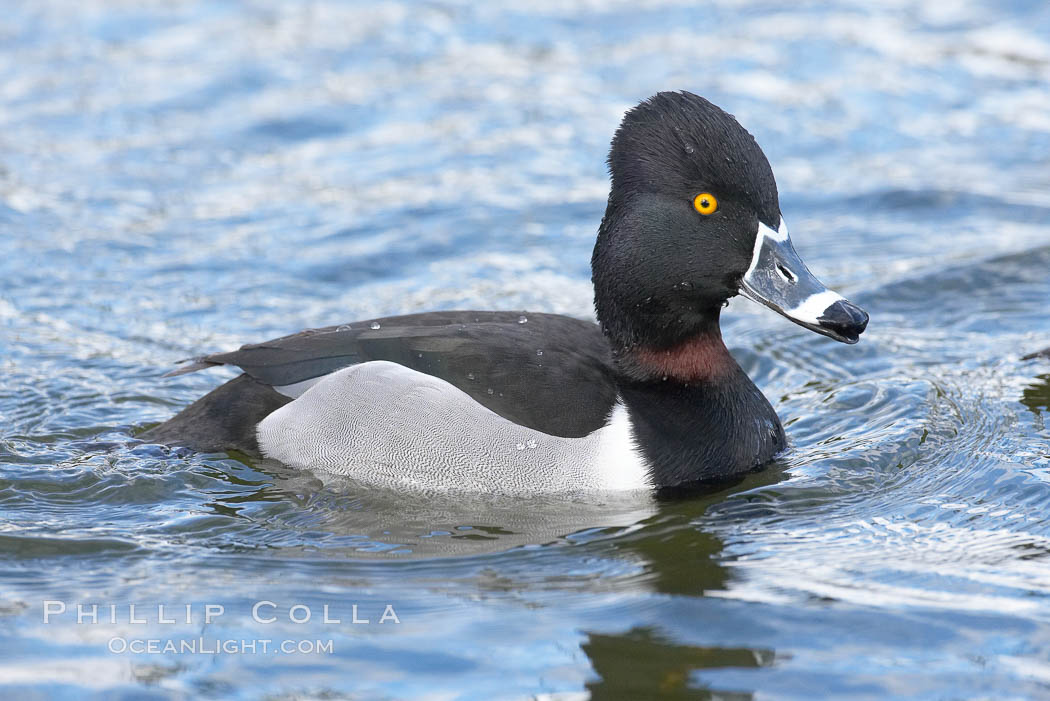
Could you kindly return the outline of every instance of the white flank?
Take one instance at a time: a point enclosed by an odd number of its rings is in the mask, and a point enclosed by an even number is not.
[[[626,407],[616,405],[607,424],[582,438],[566,438],[549,435],[514,423],[490,411],[461,390],[443,380],[388,361],[371,361],[346,368],[309,382],[310,388],[287,386],[282,390],[302,392],[296,399],[266,416],[256,428],[261,453],[288,466],[346,475],[378,485],[399,489],[448,490],[528,495],[589,491],[619,491],[649,489],[652,485],[643,457],[635,444]]]
[[[607,425],[597,431],[598,436],[598,446],[595,463],[601,474],[605,489],[620,490],[651,489],[653,485],[647,464],[637,444],[627,408],[622,402],[618,401],[613,410]]]

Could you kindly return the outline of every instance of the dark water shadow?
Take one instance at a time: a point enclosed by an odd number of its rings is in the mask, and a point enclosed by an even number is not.
[[[754,698],[751,692],[698,688],[691,683],[697,670],[728,668],[758,668],[772,665],[775,657],[773,650],[744,648],[710,647],[675,644],[652,629],[642,627],[619,635],[591,634],[582,646],[600,679],[586,685],[593,701],[632,701],[651,698],[674,700],[730,699],[741,700]]]
[[[1043,412],[1050,411],[1050,374],[1042,374],[1035,377],[1034,382],[1022,391],[1021,403],[1038,416]]]
[[[689,699],[751,699],[750,690],[713,690],[698,684],[697,673],[702,670],[733,668],[754,668],[770,666],[776,657],[774,651],[766,648],[700,646],[677,640],[672,631],[651,625],[633,627],[621,633],[587,631],[587,640],[580,647],[590,660],[598,679],[586,685],[593,701],[625,701],[644,698]],[[712,493],[660,501],[658,514],[652,517],[637,531],[615,539],[613,543],[622,556],[642,561],[647,567],[646,586],[655,593],[677,596],[701,597],[710,591],[726,590],[730,583],[730,571],[719,562],[725,545],[718,537],[699,528],[697,524],[713,505],[722,504],[728,499],[747,499],[747,492],[775,484],[786,478],[783,464],[774,463],[764,470],[748,476],[731,487]]]
[[[662,498],[658,500],[655,513],[639,529],[622,535],[613,541],[615,548],[623,554],[645,563],[648,569],[648,586],[658,593],[671,595],[702,596],[707,592],[727,589],[730,573],[718,562],[725,545],[721,539],[698,526],[711,508],[732,500],[747,500],[749,492],[774,485],[788,478],[783,463],[775,461],[761,471],[750,474],[731,485],[704,493],[695,491],[689,495],[679,495],[672,499]]]

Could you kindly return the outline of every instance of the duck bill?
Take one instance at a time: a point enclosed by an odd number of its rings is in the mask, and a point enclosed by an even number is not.
[[[869,317],[865,312],[822,284],[808,269],[793,247],[786,224],[782,217],[778,231],[760,223],[751,264],[741,283],[741,294],[770,308],[801,326],[844,343],[855,344],[866,327]]]

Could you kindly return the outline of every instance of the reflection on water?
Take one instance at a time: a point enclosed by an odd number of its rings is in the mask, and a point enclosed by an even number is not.
[[[1024,390],[1020,401],[1032,411],[1037,416],[1041,416],[1042,412],[1050,410],[1050,374],[1042,374],[1033,379],[1032,384],[1028,385]]]
[[[750,699],[754,696],[747,692],[724,689],[713,690],[709,693],[698,692],[692,676],[696,670],[715,668],[756,668],[774,664],[774,651],[739,648],[711,648],[677,645],[649,629],[640,628],[618,635],[591,634],[582,646],[600,680],[586,685],[594,701],[631,701],[656,695],[662,699]]]
[[[0,684],[9,695],[80,698],[91,692],[139,697],[572,698],[1045,697],[1050,689],[1050,439],[1047,359],[1022,357],[1050,339],[1050,8],[1041,3],[836,2],[782,7],[763,2],[529,3],[193,3],[17,2],[0,13],[0,547]],[[571,501],[406,496],[251,461],[136,444],[130,437],[231,376],[225,370],[161,380],[176,359],[311,327],[440,307],[526,309],[591,315],[588,258],[607,193],[604,153],[623,109],[656,90],[682,87],[703,94],[736,114],[769,154],[796,244],[814,271],[873,315],[863,342],[850,348],[819,338],[738,299],[722,316],[726,342],[784,419],[792,446],[778,464],[727,489],[680,500],[610,497]],[[113,637],[198,638],[332,640],[331,654],[112,654]],[[140,604],[149,622],[76,624],[75,603]],[[156,606],[192,606],[191,623],[161,624]],[[42,600],[69,602],[66,618],[43,624]],[[253,604],[272,600],[276,622],[255,622]],[[204,605],[224,605],[225,614],[206,624]],[[288,618],[297,604],[313,612],[303,625]],[[401,622],[378,623],[388,604]]]
[[[503,551],[522,546],[538,546],[558,542],[583,542],[591,538],[612,536],[643,522],[656,512],[657,506],[650,493],[603,494],[567,499],[546,497],[524,500],[495,495],[408,494],[362,486],[343,476],[298,474],[277,464],[268,466],[280,475],[272,486],[296,502],[295,510],[287,510],[268,521],[270,527],[323,532],[329,540],[326,550],[330,552],[336,538],[346,543],[355,554],[378,553],[418,557],[466,555]]]

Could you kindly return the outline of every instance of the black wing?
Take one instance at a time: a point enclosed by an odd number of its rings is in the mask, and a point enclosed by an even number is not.
[[[205,356],[171,374],[180,374],[222,364],[236,365],[257,382],[271,386],[288,385],[318,377],[353,364],[375,360],[392,361],[448,381],[491,410],[516,423],[557,436],[580,437],[602,426],[616,398],[609,348],[597,324],[560,315],[511,312],[448,311],[383,318],[306,331],[259,344],[247,345],[236,351]]]

